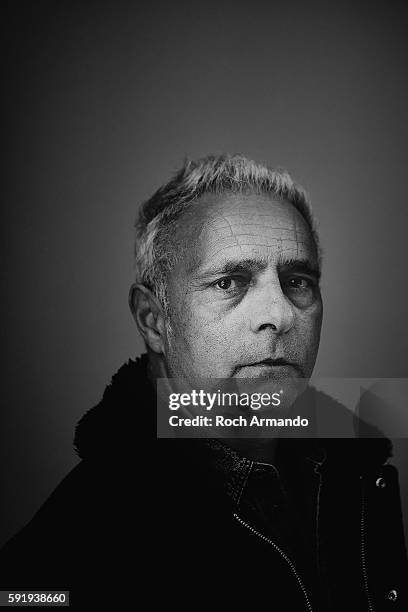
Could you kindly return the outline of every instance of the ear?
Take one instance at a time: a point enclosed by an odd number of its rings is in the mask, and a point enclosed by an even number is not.
[[[131,287],[129,293],[129,305],[139,331],[148,347],[156,353],[163,353],[164,349],[165,319],[162,306],[157,298],[148,288],[143,285],[134,283]]]

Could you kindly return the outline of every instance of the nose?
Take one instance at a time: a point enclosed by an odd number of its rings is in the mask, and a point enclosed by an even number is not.
[[[278,277],[271,278],[269,277],[262,280],[254,290],[250,307],[250,322],[251,330],[256,333],[268,329],[278,336],[286,333],[293,327],[295,318],[293,306],[283,291]]]

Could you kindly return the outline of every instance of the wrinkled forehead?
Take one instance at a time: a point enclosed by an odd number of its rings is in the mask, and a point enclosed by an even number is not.
[[[178,221],[174,238],[182,253],[179,263],[184,265],[186,271],[192,271],[213,262],[220,263],[239,256],[243,258],[257,256],[272,263],[288,259],[303,259],[317,266],[317,255],[315,245],[309,228],[304,218],[292,204],[267,195],[234,195],[216,195],[206,196],[197,201]]]

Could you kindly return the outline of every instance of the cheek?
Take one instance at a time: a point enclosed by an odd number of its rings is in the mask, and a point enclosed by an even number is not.
[[[208,308],[208,304],[203,304],[199,294],[191,293],[184,293],[179,289],[178,295],[175,295],[173,315],[172,316],[179,331],[183,336],[197,338],[209,337],[218,333],[223,323],[223,318],[220,313]]]
[[[207,354],[214,350],[219,350],[224,338],[230,334],[224,321],[218,319],[210,319],[197,313],[189,317],[182,325],[182,332],[187,341],[198,349],[202,348]]]
[[[232,350],[233,338],[242,338],[242,334],[236,333],[231,321],[227,321],[225,317],[201,310],[197,305],[184,303],[184,310],[179,310],[174,320],[174,340],[171,353],[178,353],[178,357],[188,369],[198,367],[202,370],[210,373],[207,375],[215,376],[214,368],[218,369],[233,359],[232,355],[236,355],[236,351]]]
[[[171,326],[173,339],[179,347],[181,346],[185,349],[197,350],[201,346],[205,347],[208,342],[219,337],[221,328],[219,321],[212,320],[207,317],[191,304],[184,302],[171,317]]]
[[[314,330],[314,334],[320,337],[320,333],[321,329],[323,313],[323,308],[321,300],[319,300],[319,301],[316,305],[315,310],[312,316],[312,326]]]
[[[308,340],[310,345],[319,341],[322,319],[322,310],[320,305],[316,305],[313,309],[306,312],[299,312],[297,316],[297,322],[296,326],[300,336]]]

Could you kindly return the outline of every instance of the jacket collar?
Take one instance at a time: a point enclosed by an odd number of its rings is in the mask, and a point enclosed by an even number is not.
[[[145,439],[153,429],[156,408],[155,401],[155,389],[148,376],[147,372],[148,360],[146,353],[134,359],[130,359],[120,367],[106,387],[99,403],[85,413],[76,425],[73,444],[75,451],[81,459],[100,459],[104,456],[121,455],[125,452],[131,452],[137,437]]]
[[[155,385],[149,380],[147,353],[135,359],[129,359],[114,375],[105,389],[101,402],[84,414],[77,424],[74,437],[74,449],[81,459],[91,459],[112,458],[112,454],[121,456],[125,453],[132,453],[136,442],[153,440],[156,416],[156,394]],[[206,462],[210,453],[215,472],[224,482],[227,493],[236,501],[239,497],[248,471],[254,463],[231,449],[220,441],[180,440],[169,440],[171,444],[188,452],[191,458],[191,448],[204,455]],[[316,441],[326,457],[324,464],[339,465],[343,469],[345,465],[355,466],[359,471],[383,464],[391,455],[391,442],[385,438],[367,439],[333,439]],[[283,461],[296,457],[313,459],[308,440],[281,440],[280,447],[280,455]],[[327,411],[337,415],[347,410],[332,397],[312,389],[311,393],[317,394],[319,401],[327,407]]]

